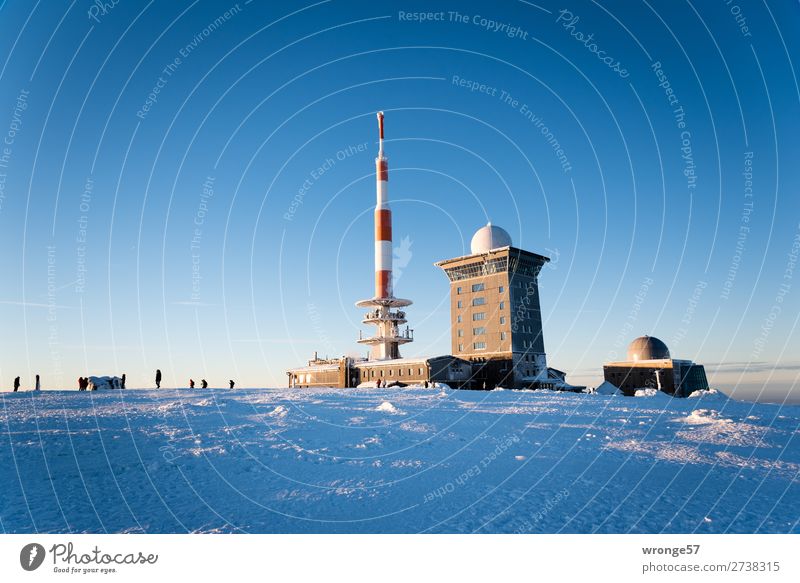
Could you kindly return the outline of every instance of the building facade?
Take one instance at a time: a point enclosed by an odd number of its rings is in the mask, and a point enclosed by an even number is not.
[[[336,359],[314,359],[309,361],[307,366],[289,370],[289,387],[301,388],[316,387],[334,387],[345,388],[363,386],[396,386],[419,385],[426,383],[444,383],[454,388],[470,388],[471,366],[469,362],[449,355],[434,357],[407,358],[380,360],[358,359],[347,357]]]
[[[472,388],[491,388],[498,385],[510,387],[566,388],[563,373],[548,368],[544,344],[538,282],[539,273],[549,258],[514,247],[508,232],[490,223],[478,230],[471,240],[471,254],[435,263],[446,273],[450,283],[451,347],[453,355],[472,363],[473,373]]]
[[[636,390],[646,388],[654,388],[676,397],[686,397],[695,391],[709,388],[704,367],[689,360],[671,358],[668,348],[661,340],[648,336],[642,336],[632,341],[628,349],[627,360],[607,363],[603,365],[604,379],[618,388],[627,396],[633,396]]]

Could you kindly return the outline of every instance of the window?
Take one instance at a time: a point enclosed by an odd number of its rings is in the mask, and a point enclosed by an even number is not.
[[[486,333],[486,331],[485,327],[475,327],[477,328],[473,328],[473,335],[481,335]]]
[[[462,302],[460,299],[457,303],[457,307],[460,308],[464,307],[463,306]]]
[[[485,305],[486,303],[485,298],[483,297],[477,297],[472,300],[472,305],[474,306],[478,306]]]
[[[423,368],[422,370],[421,366],[418,370],[418,373],[421,377],[423,373]]]
[[[499,293],[504,293],[505,289],[504,286],[499,286]]]
[[[473,313],[473,321],[478,321],[485,320],[486,314],[485,312],[475,312],[477,313]]]
[[[413,369],[411,368],[408,369],[408,374],[409,376],[413,376]]]
[[[457,336],[459,337],[463,337],[463,331],[462,329],[458,329],[457,332]]]
[[[503,316],[501,316],[500,319],[500,324],[502,325],[506,323],[506,318]]]
[[[393,376],[393,370],[391,369],[389,369],[388,374],[388,376]]]
[[[398,376],[403,376],[403,371],[402,369],[398,369]]]
[[[458,344],[458,351],[461,352],[463,351],[463,344]]]
[[[462,322],[462,317],[463,316],[459,315],[457,317],[457,322],[460,323]]]
[[[461,287],[457,287],[456,289],[456,293],[459,294],[463,293],[462,292],[462,288]]]
[[[502,300],[499,304],[499,308],[500,310],[504,309],[505,305],[505,302],[503,301]]]
[[[501,332],[500,334],[500,338],[501,340],[505,340],[506,338],[506,334],[505,332]]]
[[[380,376],[383,377],[384,375],[384,370],[380,370]]]
[[[374,379],[375,375],[375,371],[373,369],[371,372],[371,375]]]
[[[485,288],[484,283],[480,283],[476,284],[473,284],[471,288],[473,293],[474,292],[484,291]]]
[[[473,348],[476,350],[484,350],[486,347],[486,343],[484,342],[477,342],[473,343]]]

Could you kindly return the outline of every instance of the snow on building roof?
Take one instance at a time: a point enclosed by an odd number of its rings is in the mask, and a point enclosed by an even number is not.
[[[354,366],[358,367],[363,366],[384,366],[388,365],[419,364],[425,363],[432,360],[447,358],[457,358],[451,355],[441,355],[437,356],[432,356],[412,357],[383,360],[369,360],[357,362],[354,362]]]
[[[287,373],[288,372],[292,373],[309,372],[331,371],[335,371],[339,369],[339,364],[314,364],[306,366],[288,369]]]

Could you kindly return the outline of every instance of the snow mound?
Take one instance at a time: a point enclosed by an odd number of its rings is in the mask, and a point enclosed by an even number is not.
[[[704,390],[698,390],[691,393],[687,398],[702,398],[707,400],[722,401],[726,401],[731,399],[729,397],[720,391],[714,389],[708,389]]]
[[[381,404],[376,407],[377,411],[385,412],[395,414],[399,413],[399,410],[391,403],[387,401],[383,401]]]
[[[668,396],[667,394],[657,389],[653,388],[642,388],[640,389],[636,389],[634,395],[636,397],[664,398]]]
[[[617,387],[608,381],[604,381],[604,382],[594,389],[595,394],[612,396],[621,395],[623,394],[621,390]],[[636,396],[639,396],[638,391]]]
[[[721,424],[732,423],[732,421],[720,415],[719,411],[703,409],[698,409],[693,411],[690,415],[680,420],[688,424],[696,425],[711,424]]]
[[[273,411],[271,411],[268,415],[272,417],[281,418],[285,417],[288,413],[288,409],[282,405],[278,405]]]

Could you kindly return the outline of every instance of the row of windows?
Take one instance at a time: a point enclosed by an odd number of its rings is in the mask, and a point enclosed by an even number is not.
[[[374,369],[370,371],[366,370],[362,370],[362,379],[365,379],[369,377],[375,378],[376,372]],[[394,369],[389,369],[387,376],[391,377],[394,376]],[[397,369],[398,376],[404,376],[404,369]],[[408,376],[413,376],[413,368],[408,368]],[[423,375],[423,368],[419,367],[418,370],[418,375],[421,376]],[[385,371],[381,369],[378,371],[380,377],[383,377]]]
[[[471,264],[448,268],[445,271],[451,281],[455,281],[507,271],[508,265],[508,257],[500,257],[477,262]]]
[[[485,297],[477,297],[479,298],[474,298],[472,302],[472,306],[481,306],[486,304]],[[458,299],[457,304],[457,308],[463,308],[463,301]],[[505,309],[505,301],[501,301],[499,304],[499,309]]]
[[[473,342],[473,350],[486,350],[486,342],[484,341]],[[464,346],[461,342],[458,345],[458,352],[464,352]],[[506,340],[506,333],[501,331],[500,336],[500,340]],[[461,331],[459,329],[459,336],[462,336]],[[485,332],[475,333],[480,334],[486,333]]]
[[[472,321],[482,321],[486,320],[486,312],[477,312],[473,314]],[[501,316],[499,320],[500,324],[503,325],[505,324],[507,320],[505,316]],[[462,315],[457,315],[457,323],[463,323]]]
[[[486,327],[476,327],[472,329],[472,335],[481,335],[486,334]],[[463,329],[457,329],[457,337],[464,337]],[[505,340],[507,332],[501,331],[500,334],[501,340]]]
[[[471,290],[474,294],[476,292],[485,291],[485,283],[476,283],[471,286]],[[463,288],[459,286],[456,289],[456,293],[460,295],[463,293]],[[499,286],[499,293],[504,293],[505,289],[504,286]]]

